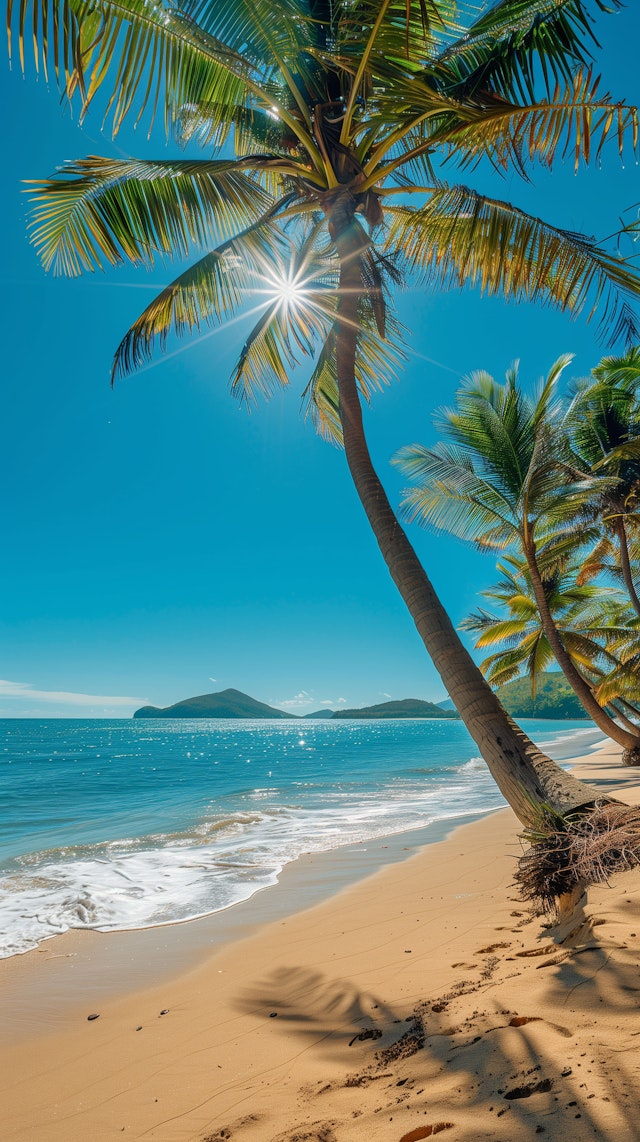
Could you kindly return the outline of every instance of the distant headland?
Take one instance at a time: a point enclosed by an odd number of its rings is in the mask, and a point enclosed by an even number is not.
[[[396,700],[361,708],[332,710],[324,708],[302,715],[290,713],[261,702],[236,689],[229,688],[219,692],[188,698],[164,708],[145,706],[134,712],[133,718],[191,718],[309,720],[444,718],[455,719],[459,717],[449,698],[438,704],[418,699]],[[560,672],[547,672],[540,675],[534,700],[531,695],[530,678],[517,679],[499,688],[497,693],[509,714],[517,718],[587,719],[582,706]]]
[[[388,702],[360,709],[348,709],[336,711],[323,709],[301,716],[286,712],[263,703],[235,689],[230,688],[220,692],[188,698],[165,708],[145,706],[134,712],[133,718],[194,718],[285,719],[289,720],[358,718],[365,719],[414,718],[439,718],[456,719],[460,717],[455,710],[446,710],[433,703],[417,699],[409,699]]]

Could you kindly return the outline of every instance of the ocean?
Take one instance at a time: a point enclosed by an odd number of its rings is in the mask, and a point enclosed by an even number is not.
[[[74,927],[109,931],[148,927],[195,918],[230,906],[275,883],[282,868],[299,856],[422,827],[435,821],[487,813],[505,804],[462,723],[450,720],[341,721],[90,720],[14,720],[0,720],[0,958],[26,952],[46,939]],[[588,722],[527,721],[526,732],[559,762],[588,751],[603,735]]]

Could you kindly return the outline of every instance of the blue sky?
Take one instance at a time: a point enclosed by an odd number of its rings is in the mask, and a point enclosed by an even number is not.
[[[26,237],[22,180],[47,176],[65,159],[97,154],[167,155],[165,139],[126,129],[113,142],[95,115],[80,129],[44,82],[2,67],[2,106],[12,108],[4,127],[5,176],[2,181],[3,374],[2,513],[0,716],[127,716],[143,701],[163,706],[184,697],[232,686],[299,714],[326,704],[362,705],[407,696],[441,699],[445,693],[379,556],[338,450],[319,440],[299,416],[301,381],[248,414],[228,395],[228,377],[246,332],[242,325],[184,344],[188,348],[110,389],[109,364],[118,341],[154,293],[175,274],[159,265],[151,275],[129,268],[68,281],[45,276]],[[400,381],[375,399],[365,418],[372,452],[393,504],[399,501],[403,480],[388,463],[401,444],[432,440],[431,411],[451,399],[462,375],[479,367],[501,376],[513,358],[520,358],[523,377],[534,381],[562,351],[577,354],[569,375],[583,375],[604,353],[592,327],[534,305],[509,306],[467,290],[436,296],[409,290],[399,300],[399,315],[412,331],[408,365]],[[638,169],[630,155],[622,167],[613,146],[606,147],[601,169],[533,171],[534,183],[477,173],[459,178],[565,227],[603,237],[617,228],[619,215],[640,200]],[[492,582],[493,561],[453,541],[410,528],[410,535],[455,622],[477,604],[477,589]],[[632,6],[615,16],[598,18],[603,89],[630,102],[640,102],[637,56],[640,18]]]

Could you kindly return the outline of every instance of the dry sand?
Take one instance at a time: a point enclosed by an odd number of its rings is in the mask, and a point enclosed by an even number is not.
[[[537,1134],[558,1142],[599,1139],[626,1142],[640,1139],[639,1078],[640,1018],[640,873],[621,875],[611,887],[593,890],[568,939],[524,908],[511,884],[519,844],[516,818],[507,810],[456,830],[451,837],[348,888],[323,904],[275,921],[212,954],[196,968],[146,990],[103,998],[93,1010],[70,1002],[61,1027],[38,1027],[31,1012],[23,1041],[1,1047],[2,1142],[86,1142],[127,1139],[257,1142],[414,1142],[440,1133],[450,1142],[531,1140]],[[618,765],[614,748],[593,754],[578,772],[640,804],[640,775]],[[0,986],[17,988],[29,1012],[28,972],[0,973]]]

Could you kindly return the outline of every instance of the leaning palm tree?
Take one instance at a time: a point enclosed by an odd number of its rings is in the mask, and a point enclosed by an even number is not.
[[[633,549],[640,538],[640,346],[635,346],[622,357],[606,357],[593,371],[593,377],[580,382],[565,419],[565,426],[568,432],[578,468],[597,480],[602,477],[601,490],[596,489],[590,507],[591,518],[600,521],[604,534],[590,560],[590,567],[615,552],[626,589],[636,614],[640,616],[640,585],[635,578],[632,564]]]
[[[599,155],[609,141],[622,150],[636,129],[637,112],[601,92],[589,65],[592,21],[586,0],[500,0],[479,16],[452,0],[181,0],[24,0],[14,16],[10,1],[9,22],[16,25],[21,58],[27,34],[40,64],[85,112],[100,97],[116,132],[125,119],[160,112],[169,131],[182,142],[199,141],[208,157],[150,162],[91,157],[70,164],[36,187],[32,236],[46,267],[71,275],[108,263],[152,263],[159,257],[199,251],[199,257],[141,314],[116,351],[115,378],[147,360],[154,344],[254,306],[258,316],[232,377],[232,391],[246,402],[287,381],[299,358],[316,355],[305,402],[320,432],[342,443],[357,491],[386,562],[441,677],[503,792],[522,821],[531,821],[537,803],[550,802],[561,812],[592,804],[597,792],[565,774],[540,752],[507,716],[457,636],[393,511],[371,462],[362,424],[361,401],[400,364],[403,333],[391,308],[391,290],[403,276],[437,287],[465,283],[514,299],[539,299],[574,314],[597,307],[608,329],[620,335],[634,326],[629,301],[640,292],[639,278],[619,256],[582,235],[565,231],[470,186],[444,181],[443,159],[453,173],[487,162],[524,175],[535,162],[550,163],[569,152],[577,164]]]
[[[640,730],[619,726],[600,704],[591,687],[577,667],[553,615],[547,584],[575,550],[576,539],[572,525],[577,515],[584,515],[597,493],[598,480],[573,470],[569,465],[554,395],[558,380],[571,359],[567,354],[555,363],[534,400],[527,398],[519,385],[516,366],[509,370],[504,386],[485,373],[473,374],[457,395],[456,407],[440,411],[436,422],[446,438],[431,448],[415,445],[403,448],[395,461],[417,484],[406,494],[405,507],[410,519],[447,531],[463,539],[498,551],[512,548],[525,559],[544,634],[563,673],[591,719],[627,751],[639,751]],[[582,527],[579,538],[582,543],[597,532]],[[602,479],[607,488],[613,482]]]

